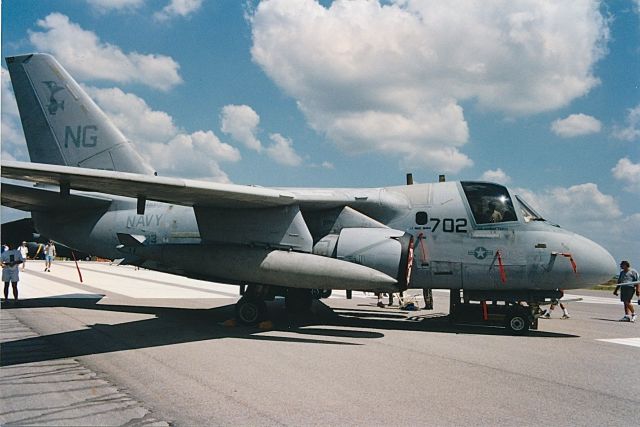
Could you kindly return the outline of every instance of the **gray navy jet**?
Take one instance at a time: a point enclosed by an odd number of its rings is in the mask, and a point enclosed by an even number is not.
[[[2,161],[2,177],[25,182],[2,182],[2,205],[30,212],[39,232],[74,249],[130,264],[191,277],[240,285],[244,291],[235,308],[238,320],[251,325],[266,317],[265,300],[284,295],[286,307],[296,311],[311,307],[311,289],[383,292],[401,292],[408,288],[451,289],[453,314],[473,300],[481,301],[486,321],[488,308],[501,304],[505,325],[515,333],[525,332],[536,323],[540,305],[560,297],[560,290],[590,286],[607,281],[617,272],[615,260],[604,248],[586,238],[546,221],[520,197],[503,185],[477,181],[443,182],[375,188],[275,188],[217,183],[157,176],[125,137],[56,60],[47,54],[31,54],[6,58],[32,163]]]

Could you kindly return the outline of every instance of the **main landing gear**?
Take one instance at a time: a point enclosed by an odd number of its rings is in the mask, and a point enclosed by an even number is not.
[[[561,292],[556,290],[496,291],[481,291],[453,289],[450,293],[450,318],[453,323],[467,323],[491,326],[503,326],[511,333],[515,335],[526,335],[530,329],[537,329],[539,316],[543,313],[539,305],[561,298]]]
[[[267,309],[265,299],[274,298],[270,296],[270,287],[258,285],[250,285],[246,287],[242,286],[241,291],[242,296],[235,306],[235,314],[236,318],[241,324],[250,325],[256,324],[265,319],[267,314]]]
[[[277,296],[284,297],[286,310],[290,313],[295,314],[302,314],[310,311],[314,299],[326,298],[331,295],[331,290],[289,288],[274,286],[249,284],[241,286],[241,294],[242,296],[235,306],[235,316],[238,322],[245,325],[254,325],[266,319],[268,315],[268,311],[265,301],[271,301]]]

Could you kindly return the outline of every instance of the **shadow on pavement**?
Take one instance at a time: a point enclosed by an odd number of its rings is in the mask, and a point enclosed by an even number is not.
[[[361,340],[383,338],[385,330],[398,330],[460,334],[505,335],[505,329],[451,324],[444,313],[424,314],[417,312],[388,311],[372,309],[368,310],[332,308],[318,301],[314,302],[312,312],[305,315],[292,316],[285,310],[281,300],[268,303],[273,327],[268,330],[245,326],[232,327],[224,326],[223,322],[234,317],[234,305],[205,309],[99,304],[101,298],[44,298],[21,301],[19,306],[3,305],[3,310],[17,310],[48,307],[85,309],[150,315],[154,318],[115,324],[92,324],[85,329],[3,342],[0,348],[0,365],[4,366],[128,350],[224,338],[229,338],[331,345],[364,345]],[[528,337],[567,338],[576,336],[548,332],[532,331]],[[32,351],[43,347],[54,349],[49,351]]]

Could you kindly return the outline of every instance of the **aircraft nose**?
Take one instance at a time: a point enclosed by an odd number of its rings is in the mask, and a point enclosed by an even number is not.
[[[574,257],[577,264],[578,277],[582,285],[587,286],[595,286],[606,282],[616,275],[617,271],[617,263],[609,252],[604,248],[598,244],[590,240],[580,236],[580,241],[577,247],[577,251],[574,251]]]

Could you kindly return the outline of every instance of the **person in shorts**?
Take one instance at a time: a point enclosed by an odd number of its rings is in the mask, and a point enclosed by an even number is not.
[[[2,280],[4,283],[4,301],[8,301],[9,282],[12,286],[14,299],[17,304],[18,300],[19,265],[23,262],[22,256],[19,250],[11,250],[10,248],[1,253],[2,263]]]
[[[625,314],[619,321],[634,322],[638,319],[631,301],[634,295],[635,294],[640,296],[640,285],[638,272],[634,269],[630,268],[630,263],[627,261],[622,261],[620,264],[621,271],[618,277],[617,283],[618,283],[614,291],[614,295],[618,295],[618,291],[620,291],[620,298],[624,305]]]
[[[45,256],[45,272],[50,272],[51,265],[56,255],[56,250],[54,242],[50,240],[47,245],[46,245],[44,250]]]
[[[28,249],[27,242],[23,241],[21,246],[18,249],[22,255],[23,261],[21,269],[24,271],[26,266],[26,262],[28,255]]]

